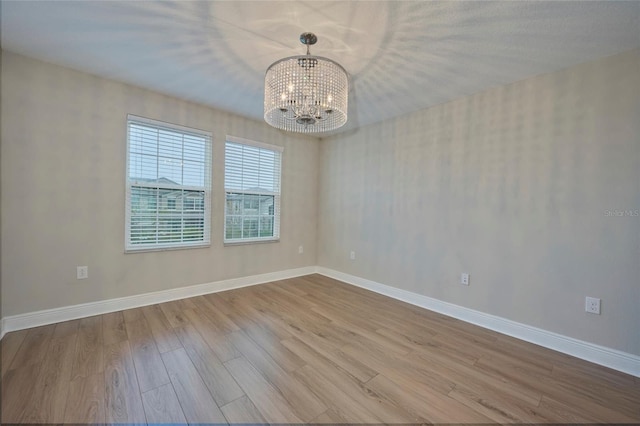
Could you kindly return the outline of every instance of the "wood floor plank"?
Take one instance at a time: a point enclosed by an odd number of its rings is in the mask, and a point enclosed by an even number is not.
[[[300,297],[282,288],[282,286],[275,283],[264,286],[258,290],[267,289],[261,292],[261,299],[269,301],[272,303],[271,307],[280,307],[282,312],[294,312],[299,319],[307,320],[313,323],[328,324],[331,320],[323,316],[316,313],[313,309],[315,305],[313,301],[309,300],[305,306],[300,305]]]
[[[244,395],[244,393],[224,366],[194,327],[190,324],[176,329],[178,335],[187,354],[193,363],[217,404],[221,406],[237,399]]]
[[[212,325],[221,333],[228,333],[240,330],[241,329],[223,313],[218,309],[204,296],[197,296],[192,299],[198,311],[205,315],[211,322]]]
[[[124,317],[125,323],[133,322],[138,321],[144,318],[143,311],[141,307],[129,309],[122,311]]]
[[[167,384],[143,393],[142,398],[147,422],[150,424],[164,423],[179,424],[186,424],[187,420],[185,418],[181,407],[174,390],[172,384]]]
[[[611,398],[604,392],[600,394],[582,387],[564,384],[565,383],[556,383],[548,388],[547,394],[542,396],[549,400],[553,400],[568,406],[579,406],[583,402],[582,411],[591,417],[598,419],[598,422],[629,423],[640,423],[640,399],[616,398]],[[615,409],[610,408],[615,405]]]
[[[182,311],[190,309],[193,310],[197,309],[197,307],[194,302],[192,298],[182,298],[184,299],[179,299],[174,301],[180,308]]]
[[[258,410],[248,397],[245,395],[220,407],[224,415],[229,423],[254,424],[262,424],[267,423],[266,419],[262,416]]]
[[[493,351],[482,356],[498,359],[503,359],[508,361],[515,360],[529,366],[543,370],[553,370],[554,361],[544,354],[541,349],[546,351],[553,352],[540,346],[525,342],[520,342],[526,344],[517,346],[513,343],[517,340],[508,336],[501,336],[492,346]],[[446,336],[440,336],[442,341]]]
[[[243,330],[254,329],[262,329],[274,336],[279,340],[284,340],[293,337],[291,330],[300,327],[295,321],[292,321],[292,316],[283,312],[282,308],[261,299],[255,299],[255,306],[244,308],[251,313],[251,322],[244,325]]]
[[[568,378],[577,376],[581,378],[585,378],[611,388],[626,389],[634,384],[640,384],[640,377],[636,377],[629,374],[593,364],[585,366],[586,361],[580,360],[581,362],[565,364],[555,363],[553,370],[552,375],[556,376],[560,375]]]
[[[185,417],[189,423],[221,423],[226,422],[225,418],[189,358],[184,348],[179,349],[162,354],[162,358],[169,374],[170,379]]]
[[[238,331],[231,334],[232,342],[249,362],[268,380],[270,384],[277,388],[289,403],[296,415],[305,422],[308,422],[317,416],[326,411],[328,407],[323,404],[313,393],[310,389],[305,386],[279,366],[272,358],[242,332]]]
[[[334,312],[330,319],[323,315],[318,315],[314,306],[304,307],[292,300],[290,295],[286,295],[289,300],[286,304],[278,300],[285,298],[281,291],[272,291],[277,296],[272,296],[274,303],[283,305],[285,309],[283,315],[294,328],[301,328],[329,340],[337,346],[345,345],[355,340],[360,341],[364,344],[370,344],[385,348],[385,350],[404,355],[411,351],[409,345],[395,341],[381,334],[375,332],[375,328],[349,314],[350,310],[346,310],[341,313]]]
[[[170,383],[168,375],[146,320],[143,317],[136,321],[126,323],[127,334],[128,334],[138,382],[141,392],[145,392],[163,385]]]
[[[261,326],[265,316],[276,317],[278,323],[286,326],[285,334],[278,334],[280,330],[275,327],[270,328],[271,333],[278,336],[282,340],[291,338],[293,334],[301,328],[319,335],[324,333],[324,337],[339,345],[346,343],[356,335],[335,327],[327,327],[329,324],[334,325],[328,318],[309,309],[301,308],[299,302],[297,305],[290,301],[286,301],[278,300],[278,297],[284,297],[279,292],[272,291],[263,296],[265,300],[271,300],[271,305],[269,310],[257,316],[258,326]]]
[[[302,297],[307,295],[307,291],[304,287],[305,283],[298,280],[298,277],[295,278],[289,279],[271,282],[272,283],[267,283],[276,288],[279,288],[286,291],[288,293],[294,295],[298,297]]]
[[[570,376],[552,375],[549,371],[523,363],[515,359],[506,359],[502,358],[494,359],[483,357],[476,363],[475,367],[505,381],[519,384],[524,387],[534,389],[541,393],[558,401],[587,398],[590,402],[590,407],[607,407],[615,403],[619,412],[632,418],[637,417],[640,421],[640,393],[629,390],[624,392],[614,387],[607,386],[606,382],[598,381],[594,382],[586,376],[568,375]]]
[[[563,354],[561,355],[566,355],[558,361],[553,361],[553,375],[556,376],[560,375],[568,377],[579,377],[581,380],[584,379],[596,381],[600,384],[612,388],[618,388],[622,387],[626,389],[630,385],[639,378],[628,374],[595,364]]]
[[[188,319],[184,316],[184,310],[188,309],[192,309],[191,307],[187,308],[185,304],[180,300],[166,302],[158,305],[165,316],[169,323],[173,328],[183,326],[189,323]],[[192,302],[189,306],[193,306],[194,309],[195,307]]]
[[[86,377],[103,372],[104,365],[103,352],[103,329],[102,316],[95,316],[82,319],[79,324],[78,335],[72,372],[72,380],[81,377]]]
[[[75,320],[73,320],[57,323],[56,322],[54,331],[52,335],[52,339],[65,338],[69,336],[76,335],[78,334],[80,322],[80,318]]]
[[[218,358],[223,362],[233,359],[241,355],[240,354],[230,341],[226,335],[221,333],[212,325],[210,320],[201,314],[198,310],[189,309],[185,311],[185,316],[191,325],[196,329]]]
[[[350,326],[348,321],[336,320],[331,323],[331,328],[335,329],[337,328],[341,330],[346,334],[351,336],[347,343],[355,341],[361,342],[362,344],[370,346],[372,345],[386,352],[393,353],[400,355],[408,355],[413,349],[408,343],[402,342],[396,339],[389,338],[383,334],[356,327]]]
[[[427,339],[426,338],[423,345],[416,349],[416,352],[429,353],[436,353],[441,354],[462,363],[473,365],[486,353],[482,350],[478,350],[478,347],[471,344],[462,344],[452,339],[451,340],[447,339],[446,335],[438,334]]]
[[[393,329],[383,327],[376,330],[376,332],[390,339],[409,346],[413,351],[432,350],[436,349],[460,361],[473,365],[478,360],[480,355],[476,354],[469,354],[445,345],[435,339],[433,334],[423,333],[422,331],[409,328]]]
[[[8,368],[13,369],[24,367],[32,364],[41,362],[46,355],[56,324],[48,325],[29,329],[17,352],[14,356],[12,362]]]
[[[36,386],[36,382],[41,368],[41,363],[34,363],[10,370],[4,375],[0,384],[0,423],[4,424],[17,423],[21,423],[28,413],[27,409]]]
[[[361,345],[358,341],[342,348],[345,354],[358,359],[364,364],[391,378],[399,377],[418,382],[423,384],[445,395],[455,387],[455,382],[433,370],[428,368],[423,360],[416,360],[415,357],[403,357],[393,354],[389,354],[377,348]]]
[[[162,353],[180,348],[182,346],[171,325],[164,314],[159,305],[152,305],[141,308],[150,328],[158,349],[160,353]]]
[[[424,369],[449,377],[453,383],[464,385],[480,392],[484,389],[491,388],[508,394],[537,407],[542,396],[540,392],[534,389],[514,383],[484,371],[475,368],[464,363],[458,363],[446,356],[435,352],[428,353],[418,353],[412,354],[407,358],[412,358],[417,357],[423,361]]]
[[[104,376],[101,372],[90,376],[76,376],[70,383],[70,387],[66,405],[64,423],[105,423],[105,405]]]
[[[105,368],[104,372],[106,421],[110,423],[142,423],[146,421],[139,388],[129,342],[123,341],[105,347]]]
[[[483,356],[490,357],[495,356],[497,352],[495,347],[494,342],[488,342],[482,339],[476,340],[470,338],[465,334],[451,333],[445,329],[430,338],[430,345],[425,349],[430,350],[436,347],[439,352],[446,352],[450,356],[454,356],[462,361],[465,359],[478,359]]]
[[[370,331],[374,331],[384,325],[388,324],[388,317],[385,318],[385,321],[380,321],[375,315],[357,310],[357,305],[342,301],[341,305],[337,305],[328,300],[325,294],[325,290],[321,291],[312,290],[303,298],[313,304],[311,310],[325,317],[330,320],[347,320],[361,328]],[[403,326],[407,326],[406,321]]]
[[[334,305],[326,296],[326,288],[320,292],[320,303],[323,308],[332,310],[337,313],[338,317],[346,315],[350,321],[360,319],[360,324],[364,321],[368,322],[371,326],[371,331],[386,326],[396,330],[411,329],[418,330],[420,334],[429,334],[433,335],[439,332],[438,328],[429,320],[429,316],[424,314],[424,310],[420,311],[421,315],[417,315],[415,311],[411,311],[405,303],[396,300],[392,301],[376,298],[371,303],[375,304],[378,309],[368,309],[362,304],[363,298],[368,298],[371,293],[358,288],[359,293],[350,297],[345,299],[342,306]]]
[[[551,370],[528,364],[517,359],[491,356],[481,356],[474,365],[474,368],[492,375],[496,377],[503,377],[508,381],[521,384],[524,387],[535,389],[543,394],[547,388],[546,381],[551,375]]]
[[[309,423],[314,424],[328,424],[337,425],[350,423],[342,417],[332,409],[328,409],[328,410],[318,416]]]
[[[629,375],[625,375],[625,377],[616,378],[604,376],[599,374],[594,375],[591,370],[586,371],[582,369],[564,365],[555,365],[551,374],[551,380],[565,386],[572,386],[575,388],[582,388],[587,392],[592,393],[598,393],[604,398],[608,398],[618,400],[623,399],[625,400],[640,401],[640,390],[630,386],[633,382],[633,377]],[[638,407],[638,404],[633,404],[634,407]],[[608,372],[603,373],[608,375]]]
[[[364,363],[330,344],[322,341],[322,339],[312,334],[306,333],[302,333],[297,337],[282,341],[282,345],[286,347],[306,363],[312,364],[323,363],[325,359],[358,379],[362,382],[366,382],[378,374],[373,365]]]
[[[203,296],[213,305],[215,309],[222,313],[239,328],[243,328],[247,325],[252,323],[253,319],[236,310],[236,308],[225,299],[225,295],[233,292],[222,292],[218,293],[208,294]]]
[[[272,333],[265,327],[251,325],[243,328],[243,331],[278,363],[285,371],[290,372],[295,370],[305,365],[305,362],[298,356],[283,345],[278,337]]]
[[[434,391],[430,391],[422,386],[419,393],[411,391],[415,388],[415,383],[401,378],[398,384],[381,374],[366,383],[366,387],[384,396],[390,401],[394,401],[408,411],[433,423],[483,423],[490,422],[490,419],[474,410],[467,407],[453,399]]]
[[[610,408],[601,406],[597,404],[580,407],[576,407],[575,403],[565,403],[543,395],[540,405],[538,409],[550,413],[549,418],[553,418],[555,422],[572,423],[605,423],[636,424],[640,423],[640,411],[634,416],[628,416]]]
[[[106,346],[128,340],[125,325],[124,315],[122,311],[118,312],[108,313],[103,315],[103,337],[104,345]]]
[[[53,338],[46,357],[43,361],[32,392],[29,399],[29,404],[23,421],[31,423],[58,423],[63,422],[68,394],[76,345],[77,335],[69,332],[74,326],[68,327],[70,322],[61,327],[57,326],[53,336],[64,336]],[[75,322],[75,328],[79,325]]]
[[[7,333],[0,341],[0,345],[1,349],[0,354],[0,378],[7,372],[15,356],[26,337],[29,331],[28,329],[23,330]]]
[[[326,364],[319,364],[321,365],[307,366],[307,370],[313,370],[313,374],[319,375],[346,394],[349,395],[350,399],[360,406],[366,409],[377,418],[381,420],[385,423],[422,423],[424,419],[412,412],[406,410],[394,401],[385,397],[384,395],[377,393],[365,384],[349,375],[346,375]]]
[[[548,423],[554,423],[554,417],[548,417],[538,410],[535,405],[525,403],[517,398],[513,398],[507,394],[488,389],[483,392],[472,390],[462,385],[457,385],[455,389],[450,392],[448,396],[463,404],[473,410],[498,423],[527,423],[531,424]]]
[[[232,309],[233,320],[238,322],[238,318],[241,318],[241,329],[246,330],[251,327],[254,328],[262,328],[280,339],[291,337],[284,328],[277,313],[277,307],[273,307],[273,303],[263,298],[262,292],[250,295],[245,291],[237,294],[220,293],[217,296]],[[275,318],[277,323],[273,323]]]
[[[283,396],[270,384],[263,377],[246,359],[240,357],[226,362],[225,365],[238,383],[264,418],[273,423],[302,423],[301,419],[297,417]]]
[[[372,414],[368,408],[361,405],[351,398],[351,396],[345,391],[318,372],[312,366],[306,366],[297,370],[293,373],[302,383],[306,384],[309,388],[314,389],[314,392],[326,405],[331,407],[341,418],[345,418],[350,423],[383,423],[379,418]]]

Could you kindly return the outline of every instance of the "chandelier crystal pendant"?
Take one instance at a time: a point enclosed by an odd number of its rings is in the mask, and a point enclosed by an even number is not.
[[[305,55],[288,57],[275,62],[266,70],[265,81],[264,116],[266,122],[276,128],[292,132],[309,133],[325,132],[337,129],[344,125],[347,120],[348,92],[348,76],[343,67],[332,60],[310,54],[309,47],[317,42],[317,37],[312,33],[306,32],[300,35],[300,42],[308,47]]]

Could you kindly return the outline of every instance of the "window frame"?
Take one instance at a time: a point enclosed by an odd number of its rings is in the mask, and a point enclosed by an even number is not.
[[[284,147],[251,140],[233,136],[227,135],[225,141],[224,176],[224,192],[223,243],[225,246],[247,244],[278,242],[280,238],[281,198],[282,188],[282,160]],[[244,190],[239,188],[228,188],[227,177],[227,144],[242,145],[274,152],[276,156],[276,163],[274,166],[274,173],[276,166],[278,171],[277,182],[277,191]],[[273,235],[266,237],[227,238],[227,234],[228,198],[229,194],[238,194],[254,196],[262,196],[273,197]],[[231,213],[230,216],[239,217],[244,219],[244,215]],[[244,210],[245,199],[241,201]],[[261,217],[258,213],[258,223]]]
[[[126,148],[125,183],[125,253],[132,253],[202,248],[211,247],[211,211],[212,163],[213,140],[211,132],[203,130],[138,116],[128,113],[126,123]],[[147,127],[156,130],[166,130],[205,139],[204,156],[203,160],[204,168],[204,186],[199,186],[154,182],[150,183],[130,178],[131,166],[131,124]],[[131,242],[132,214],[132,191],[133,187],[140,188],[156,189],[159,193],[163,190],[183,191],[183,198],[187,191],[204,192],[203,207],[203,235],[201,240],[191,241],[184,241],[185,235],[184,220],[200,218],[185,216],[181,200],[181,234],[182,241],[176,242],[157,242],[157,235],[155,244],[136,244]],[[158,199],[155,204],[157,219],[159,216],[160,204]],[[186,158],[183,150],[181,162]]]

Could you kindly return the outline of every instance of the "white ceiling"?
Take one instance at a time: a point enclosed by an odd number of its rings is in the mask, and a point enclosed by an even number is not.
[[[312,54],[328,57],[342,64],[350,75],[349,120],[343,131],[441,103],[489,88],[631,49],[640,48],[640,1],[561,2],[523,1],[478,2],[474,1],[404,1],[276,2],[216,1],[212,2],[70,1],[2,1],[2,47],[7,50],[259,119],[263,116],[263,80],[266,67],[280,58],[304,53],[305,49],[299,42],[299,34],[308,30],[316,33],[319,41],[311,50]]]

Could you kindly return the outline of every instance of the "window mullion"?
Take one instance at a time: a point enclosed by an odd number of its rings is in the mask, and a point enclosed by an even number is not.
[[[156,221],[155,244],[159,244],[160,225],[160,221],[159,212],[160,201],[159,197],[160,191],[159,187],[156,187],[156,201],[155,205]],[[157,183],[159,172],[159,167],[160,160],[159,162],[160,152],[160,133],[158,129],[156,129],[156,181]]]
[[[245,203],[245,194],[242,194],[242,199],[240,215],[240,222],[241,238],[244,238],[244,233],[245,215],[245,207],[244,209]]]
[[[186,190],[182,189],[181,206],[181,217],[180,234],[180,238],[181,242],[184,242],[185,232],[185,220],[184,216],[185,212],[185,208],[184,204],[185,198],[185,191]],[[184,185],[185,182],[184,177],[184,134],[182,134],[181,139],[181,157],[180,161],[181,175],[181,185]]]

